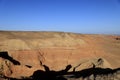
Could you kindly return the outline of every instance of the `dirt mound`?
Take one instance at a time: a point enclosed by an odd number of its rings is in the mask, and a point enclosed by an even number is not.
[[[0,31],[0,51],[1,53],[5,51],[7,51],[8,55],[9,56],[15,60],[20,62],[20,65],[16,65],[11,62],[11,60],[0,57],[0,68],[1,72],[0,74],[5,74],[6,76],[13,77],[18,77],[16,78],[23,76],[29,76],[33,74],[33,72],[39,69],[44,71],[44,67],[41,65],[47,65],[52,70],[58,71],[65,68],[66,65],[72,65],[72,68],[68,71],[73,71],[73,70],[77,71],[92,67],[95,65],[96,67],[107,68],[116,68],[120,67],[120,60],[119,62],[120,56],[120,40],[116,40],[116,38],[120,37],[120,36],[108,35],[99,35],[77,34],[73,33],[57,32],[28,32],[10,31]]]

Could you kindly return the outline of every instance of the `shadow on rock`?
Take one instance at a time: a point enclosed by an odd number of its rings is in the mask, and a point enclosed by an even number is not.
[[[69,65],[68,64],[64,70],[56,71],[50,70],[48,66],[44,65],[43,66],[45,70],[46,71],[39,70],[35,71],[32,76],[31,76],[33,80],[40,80],[38,79],[45,80],[68,80],[62,76],[66,74],[67,74],[69,69],[73,66]]]
[[[47,65],[43,65],[42,62],[40,62],[43,67],[44,67],[44,71],[42,70],[37,70],[33,72],[33,74],[29,77],[21,77],[21,79],[14,78],[3,76],[5,75],[0,76],[0,80],[1,80],[2,77],[2,80],[78,80],[78,79],[82,80],[80,79],[85,80],[120,80],[120,68],[114,69],[107,68],[103,68],[97,67],[93,64],[93,67],[92,68],[84,69],[80,71],[75,71],[76,66],[74,69],[73,67],[73,71],[69,72],[68,72],[72,67],[71,65],[67,65],[65,68],[65,69],[59,71],[55,71],[51,70],[50,69]],[[11,57],[9,56],[7,52],[0,52],[0,57],[1,57],[10,61],[14,64],[16,65],[20,65],[20,62],[19,62]],[[24,66],[27,66],[28,68],[32,68],[32,66],[26,65]],[[79,66],[81,65],[80,63]],[[100,62],[100,59],[99,60]]]
[[[10,56],[9,56],[7,51],[3,52],[0,52],[0,57],[1,57],[10,61],[15,65],[20,65],[20,62],[14,59]]]

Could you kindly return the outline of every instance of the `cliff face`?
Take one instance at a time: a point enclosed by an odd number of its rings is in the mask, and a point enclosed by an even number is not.
[[[96,67],[105,68],[112,68],[112,69],[120,67],[120,53],[120,40],[117,38],[120,38],[120,36],[106,35],[100,35],[76,34],[72,33],[56,32],[26,32],[0,31],[0,68],[1,72],[0,74],[4,74],[6,76],[11,77],[15,77],[19,78],[22,76],[29,76],[33,74],[33,72],[40,69],[40,70],[44,70],[43,64],[44,65],[46,65],[52,70],[58,71],[64,69],[65,67],[66,66],[70,64],[73,67],[68,71],[72,72],[75,68],[75,71],[79,71],[85,69],[93,67],[93,63]],[[7,58],[3,57],[3,52],[4,52],[7,51]],[[14,64],[14,61],[17,61],[21,64]],[[10,59],[10,60],[8,59],[9,57]]]

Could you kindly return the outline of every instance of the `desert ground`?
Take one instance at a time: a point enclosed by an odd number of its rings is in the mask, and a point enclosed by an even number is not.
[[[45,77],[49,76],[45,72],[46,71],[61,75],[62,77],[55,79],[50,77],[50,80],[52,79],[57,80],[120,80],[120,76],[116,75],[120,72],[120,37],[119,35],[115,35],[95,34],[83,34],[64,32],[45,32],[25,31],[0,31],[0,73],[1,79],[6,78],[5,80],[7,80],[7,78],[15,80],[23,79],[27,78],[32,79],[29,77],[36,75],[37,71],[42,73],[42,77],[44,80],[48,80]],[[119,77],[112,79],[108,79],[108,77],[111,77],[111,73],[112,71],[112,76],[115,75]],[[78,74],[81,77],[74,79],[69,77],[73,76],[73,77]],[[93,78],[94,76],[95,78],[94,73],[99,75],[98,78],[101,77],[101,79]],[[91,74],[87,76],[87,73],[91,73]],[[35,79],[34,77],[34,80],[42,80],[40,79]],[[110,74],[108,75],[107,75],[107,79],[105,74]],[[85,78],[89,76],[89,79]],[[43,72],[44,73],[46,74],[44,75],[43,76]],[[73,73],[77,74],[73,75]],[[107,70],[107,73],[103,73],[106,72]],[[82,73],[83,71],[84,75]],[[81,78],[82,75],[83,78]],[[97,72],[100,71],[99,73]]]

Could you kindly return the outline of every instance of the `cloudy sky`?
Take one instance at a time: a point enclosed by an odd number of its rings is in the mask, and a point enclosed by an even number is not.
[[[5,30],[30,31],[62,31],[66,32],[85,33],[104,34],[120,34],[120,0],[0,0],[0,30]]]

